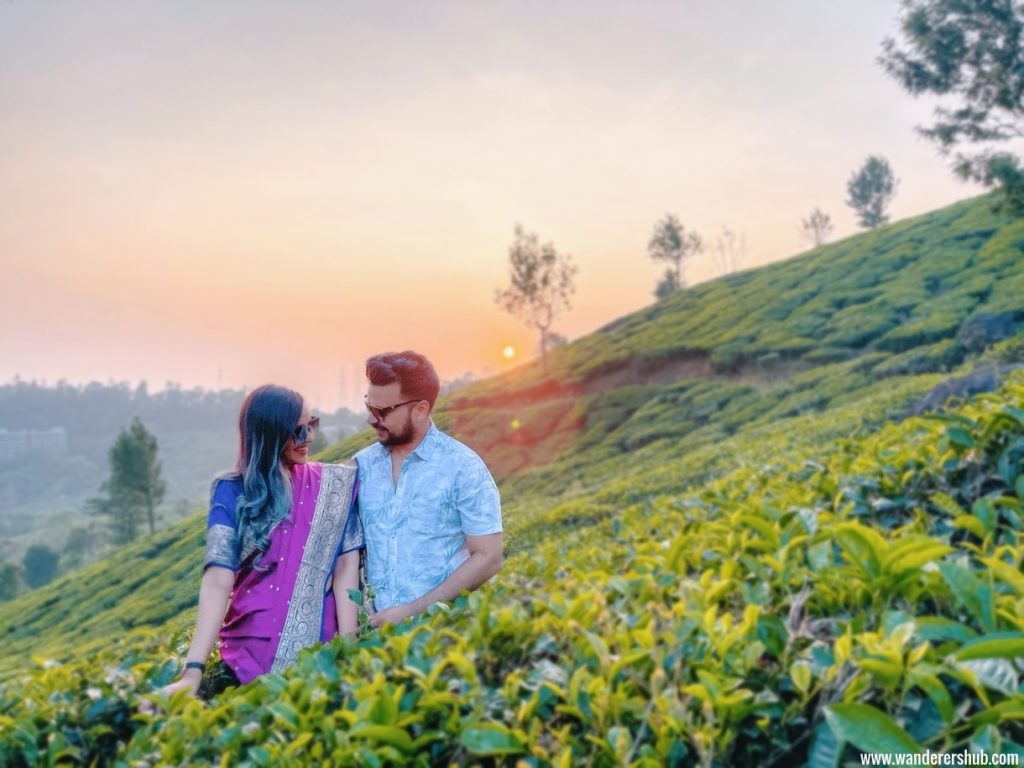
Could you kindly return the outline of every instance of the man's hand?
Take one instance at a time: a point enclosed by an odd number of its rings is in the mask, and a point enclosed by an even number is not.
[[[440,585],[410,603],[391,607],[370,617],[370,626],[377,628],[388,623],[397,623],[424,611],[436,602],[451,602],[464,591],[472,591],[496,574],[502,563],[503,541],[501,531],[497,533],[477,536],[465,536],[469,557]]]
[[[411,604],[404,604],[395,606],[373,614],[369,618],[370,625],[376,629],[386,624],[396,624],[405,620],[414,615],[417,611],[412,608]]]

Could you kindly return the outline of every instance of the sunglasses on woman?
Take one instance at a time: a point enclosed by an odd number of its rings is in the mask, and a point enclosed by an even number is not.
[[[303,424],[296,427],[292,433],[292,437],[296,445],[300,445],[306,441],[310,433],[314,434],[318,431],[320,420],[319,416],[313,416],[307,424]]]

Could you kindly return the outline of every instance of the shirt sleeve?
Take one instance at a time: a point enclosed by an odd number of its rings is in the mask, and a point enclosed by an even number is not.
[[[461,527],[464,535],[479,536],[497,533],[503,531],[499,492],[493,479],[480,457],[475,456],[460,475],[455,499],[456,507],[461,519]]]
[[[208,517],[204,569],[210,566],[217,566],[236,571],[239,566],[239,558],[238,543],[236,539],[235,508],[239,494],[235,484],[224,480],[217,480],[213,486]]]

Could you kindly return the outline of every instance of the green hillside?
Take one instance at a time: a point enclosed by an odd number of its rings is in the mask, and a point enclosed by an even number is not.
[[[836,764],[859,750],[1022,749],[1024,709],[1016,658],[1024,654],[1024,583],[1019,519],[1024,455],[1024,381],[1019,379],[940,418],[906,418],[913,404],[943,380],[1023,358],[1024,221],[995,217],[984,197],[837,243],[779,264],[716,280],[639,311],[553,353],[549,375],[538,364],[468,387],[442,403],[437,421],[483,454],[501,479],[509,558],[496,584],[410,625],[312,651],[286,676],[269,676],[208,706],[177,701],[166,718],[133,717],[135,697],[174,673],[171,662],[193,618],[204,527],[198,517],[1,608],[0,755],[13,764],[113,757],[155,765],[218,761],[277,764],[290,758],[332,764],[526,760],[528,764]],[[329,449],[327,459],[345,458],[369,439],[365,434]],[[32,667],[31,656],[68,661]]]

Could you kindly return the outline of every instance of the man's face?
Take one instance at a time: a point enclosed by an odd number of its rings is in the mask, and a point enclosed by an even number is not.
[[[412,411],[420,401],[408,402],[409,398],[403,398],[398,382],[386,385],[369,384],[366,397],[367,409],[374,409],[368,414],[367,423],[376,430],[378,442],[386,446],[398,446],[407,444],[413,440],[414,434]]]

